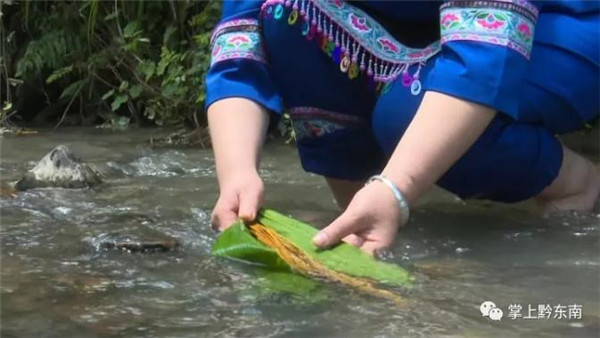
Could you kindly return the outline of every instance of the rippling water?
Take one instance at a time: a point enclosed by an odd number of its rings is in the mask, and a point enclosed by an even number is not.
[[[540,217],[526,204],[509,207],[490,203],[462,203],[437,189],[428,195],[415,211],[410,225],[399,234],[396,245],[384,258],[411,269],[417,277],[416,286],[407,294],[408,304],[400,308],[383,300],[371,298],[341,287],[324,284],[308,298],[285,294],[267,286],[254,268],[213,258],[208,251],[216,235],[208,228],[209,212],[218,195],[211,152],[194,149],[151,149],[143,142],[157,131],[140,131],[112,134],[90,129],[76,129],[64,132],[1,138],[0,178],[3,182],[14,181],[54,146],[62,143],[106,174],[106,185],[90,190],[39,189],[21,193],[15,198],[1,198],[1,337],[143,336],[148,337],[373,337],[490,336],[597,337],[600,333],[600,219],[595,216],[566,216]],[[267,206],[322,227],[338,213],[322,179],[302,172],[294,150],[285,145],[269,144],[265,153],[262,172],[267,188]],[[174,237],[183,243],[175,252],[145,254],[100,250],[98,244],[105,236],[153,236],[157,234]],[[521,304],[525,316],[529,305],[582,305],[582,319],[508,319],[510,304]],[[485,300],[492,301],[505,312],[501,322],[482,318],[478,306]]]

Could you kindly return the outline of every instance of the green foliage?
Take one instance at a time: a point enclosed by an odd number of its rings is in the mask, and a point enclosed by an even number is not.
[[[17,36],[15,48],[2,50],[1,60],[12,60],[7,66],[8,79],[25,85],[11,89],[25,98],[27,88],[34,88],[44,94],[45,101],[64,116],[82,116],[81,120],[99,120],[109,124],[123,116],[139,123],[148,122],[161,125],[196,121],[204,102],[204,76],[208,68],[210,56],[209,45],[211,31],[220,16],[220,1],[142,1],[118,0],[112,1],[86,0],[82,1],[23,1],[11,3],[11,14],[3,17],[2,34]],[[21,102],[9,100],[19,111]]]
[[[65,60],[68,60],[69,52],[80,48],[79,44],[75,37],[66,33],[61,29],[57,30],[53,30],[42,36],[40,39],[32,41],[28,44],[24,56],[17,62],[16,72],[15,76],[19,78],[29,78],[37,76],[46,70],[51,70],[55,72],[68,67],[72,69],[72,65],[63,67]]]

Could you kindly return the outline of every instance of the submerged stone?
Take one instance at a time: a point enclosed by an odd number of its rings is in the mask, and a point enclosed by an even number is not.
[[[140,226],[137,230],[129,233],[114,233],[102,235],[95,240],[95,246],[101,250],[117,250],[134,253],[145,253],[166,252],[174,250],[180,246],[180,241],[162,232],[156,230],[145,228]]]
[[[152,253],[153,252],[165,252],[174,250],[179,246],[179,242],[174,239],[159,241],[152,242],[144,241],[138,241],[127,238],[117,239],[111,241],[101,242],[101,248],[108,250],[112,249],[130,252]]]
[[[198,129],[191,130],[183,129],[163,137],[156,137],[150,138],[149,142],[152,148],[173,147],[177,148],[194,147],[198,147],[204,149],[211,149],[211,144],[210,135],[207,128],[196,128]]]
[[[59,145],[42,158],[38,164],[33,169],[28,172],[16,183],[15,188],[20,191],[37,188],[48,187],[56,187],[76,189],[87,188],[95,186],[102,182],[100,173],[91,166],[82,162],[67,146]]]

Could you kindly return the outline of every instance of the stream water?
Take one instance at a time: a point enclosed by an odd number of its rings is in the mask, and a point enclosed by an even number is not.
[[[439,190],[431,191],[414,210],[412,221],[401,233],[385,259],[412,270],[418,281],[406,294],[407,304],[401,307],[339,286],[322,283],[327,297],[295,296],[271,290],[261,290],[253,267],[211,257],[210,247],[217,235],[208,226],[211,209],[217,197],[214,163],[210,150],[186,149],[151,149],[144,141],[158,132],[150,130],[114,133],[90,129],[73,129],[56,133],[44,132],[34,135],[1,138],[0,180],[5,183],[15,181],[58,143],[68,145],[75,153],[104,173],[106,184],[92,190],[36,189],[0,199],[1,337],[85,337],[117,336],[164,337],[490,337],[598,337],[600,333],[600,219],[596,216],[539,216],[528,203],[510,206],[481,202],[462,202]],[[292,147],[276,141],[266,146],[262,170],[267,190],[265,205],[317,226],[326,225],[338,212],[323,179],[304,173]],[[97,244],[103,237],[149,231],[166,234],[182,242],[176,251],[145,254],[99,249]],[[505,314],[499,322],[482,316],[479,309],[483,301],[493,301]],[[521,305],[520,318],[508,316]]]

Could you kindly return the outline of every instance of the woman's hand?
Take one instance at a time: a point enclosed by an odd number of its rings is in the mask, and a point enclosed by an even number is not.
[[[249,221],[254,220],[263,200],[264,188],[263,183],[258,173],[258,168],[262,144],[263,144],[269,120],[268,114],[264,107],[248,99],[234,97],[221,100],[214,103],[208,108],[208,119],[216,165],[220,194],[212,214],[211,225],[213,229],[224,230],[232,224],[239,218]]]
[[[341,240],[356,246],[365,251],[372,254],[381,249],[389,247],[393,243],[402,218],[401,211],[391,190],[384,184],[378,181],[373,181],[357,192],[344,212],[332,223],[317,234],[313,240],[315,245],[322,248],[326,248],[336,244]]]
[[[409,205],[413,205],[423,193],[431,187],[470,147],[485,130],[497,113],[491,108],[440,93],[427,92],[413,120],[399,142],[386,166],[382,172],[401,192]],[[317,234],[313,240],[318,247],[330,247],[342,239],[368,252],[373,252],[391,245],[394,241],[401,217],[400,210],[390,189],[380,182],[372,182],[356,194],[343,214],[331,224]]]
[[[264,193],[264,185],[262,180],[254,170],[253,172],[236,174],[223,180],[223,182],[218,200],[212,213],[211,223],[211,227],[215,230],[223,231],[235,222],[239,218],[249,222],[256,218],[257,212],[263,203]]]

